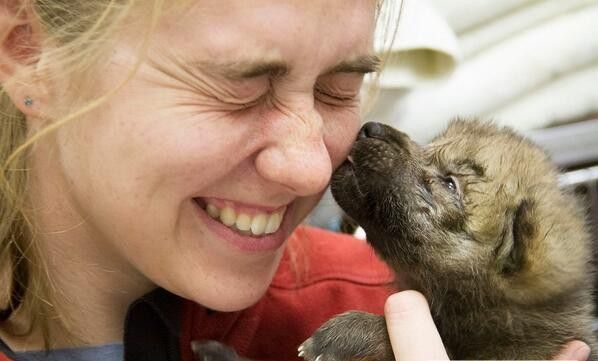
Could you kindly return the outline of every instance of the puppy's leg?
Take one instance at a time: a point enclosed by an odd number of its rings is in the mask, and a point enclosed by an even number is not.
[[[308,361],[394,361],[394,357],[387,331],[384,317],[367,313],[354,311],[344,313],[329,320],[299,347],[299,355]]]
[[[192,341],[191,346],[192,350],[197,361],[240,361],[244,360],[231,348],[216,341]]]

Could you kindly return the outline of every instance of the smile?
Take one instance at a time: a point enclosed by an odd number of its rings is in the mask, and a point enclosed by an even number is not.
[[[252,214],[242,210],[236,210],[232,207],[228,206],[220,207],[208,201],[195,199],[210,217],[231,229],[244,235],[259,236],[275,233],[280,227],[286,210],[286,206],[273,212],[259,212]]]

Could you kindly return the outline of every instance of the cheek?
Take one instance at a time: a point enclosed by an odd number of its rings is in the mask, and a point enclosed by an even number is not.
[[[346,158],[355,140],[361,124],[361,120],[359,114],[359,108],[355,107],[334,111],[327,109],[320,112],[323,114],[325,131],[324,132],[324,141],[329,152],[332,163],[333,169],[336,169]]]

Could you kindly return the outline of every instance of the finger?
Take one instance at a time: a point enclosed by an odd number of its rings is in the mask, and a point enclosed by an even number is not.
[[[589,357],[591,352],[590,348],[586,343],[576,340],[575,340],[566,344],[564,348],[555,356],[554,360],[567,360],[586,361]]]
[[[403,291],[390,296],[387,300],[385,306],[385,313],[388,330],[396,360],[400,361],[439,360],[448,360],[448,357],[439,334],[432,319],[428,305],[423,295],[415,291]]]

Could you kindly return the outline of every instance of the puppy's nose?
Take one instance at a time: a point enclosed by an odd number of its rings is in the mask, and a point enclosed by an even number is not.
[[[386,135],[386,130],[383,124],[375,122],[368,122],[362,126],[361,130],[359,131],[357,139],[360,140],[366,138],[384,138]]]

